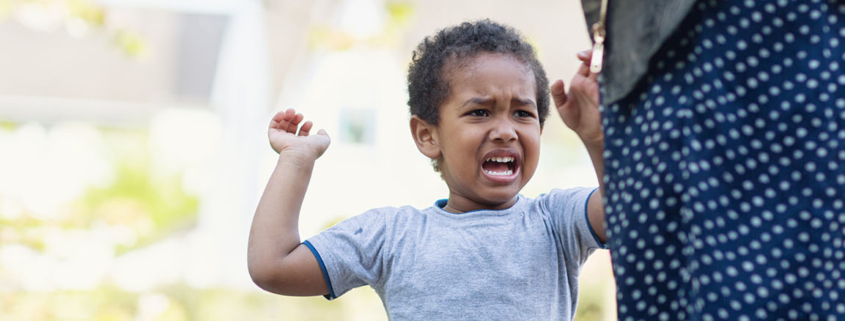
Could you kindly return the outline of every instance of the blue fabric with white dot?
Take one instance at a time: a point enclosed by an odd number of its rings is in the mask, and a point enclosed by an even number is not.
[[[845,74],[845,1],[829,0],[786,1],[748,1],[698,1],[674,34],[651,59],[646,77],[623,99],[602,108],[605,137],[605,173],[607,226],[617,291],[618,320],[845,320],[845,103]]]

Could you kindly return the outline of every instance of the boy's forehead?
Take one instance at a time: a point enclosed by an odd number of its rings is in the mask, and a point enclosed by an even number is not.
[[[500,53],[483,52],[469,57],[451,57],[444,66],[442,77],[451,91],[459,86],[479,84],[478,74],[483,69],[489,72],[490,69],[494,70],[498,70],[506,64],[511,66],[518,65],[526,78],[509,78],[507,79],[515,84],[519,82],[534,90],[535,82],[532,68],[528,63],[520,60],[514,56]]]
[[[532,72],[532,69],[528,62],[524,61],[513,55],[504,53],[488,52],[481,52],[470,55],[460,55],[454,54],[447,57],[443,64],[443,70],[444,76],[450,76],[456,73],[465,74],[472,73],[484,64],[491,63],[497,63],[503,61],[507,61],[514,62],[522,67],[525,72]]]
[[[442,71],[441,77],[445,80],[447,85],[452,89],[457,85],[462,85],[467,81],[476,82],[475,78],[483,67],[490,67],[495,69],[505,64],[516,65],[520,66],[521,71],[527,76],[527,81],[534,83],[533,71],[528,63],[520,60],[511,55],[496,53],[485,52],[467,57],[454,57],[447,60]]]

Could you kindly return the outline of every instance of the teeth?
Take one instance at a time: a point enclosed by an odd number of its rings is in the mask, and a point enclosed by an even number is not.
[[[491,175],[498,176],[509,176],[513,174],[513,170],[509,170],[506,172],[496,172],[485,170],[485,172]]]
[[[495,162],[504,163],[512,162],[514,161],[514,157],[492,157],[486,160]]]

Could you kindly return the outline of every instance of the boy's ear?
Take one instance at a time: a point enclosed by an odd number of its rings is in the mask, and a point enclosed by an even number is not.
[[[410,118],[410,129],[415,142],[420,152],[431,159],[436,159],[440,157],[441,153],[440,147],[438,143],[439,139],[439,135],[437,126],[430,124],[424,120],[415,115]]]

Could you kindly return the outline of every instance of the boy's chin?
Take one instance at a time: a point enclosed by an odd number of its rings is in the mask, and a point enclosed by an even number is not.
[[[513,201],[519,193],[519,189],[512,189],[490,192],[492,193],[484,193],[487,195],[482,195],[483,200],[480,203],[484,204],[489,207],[495,209],[500,209]]]

